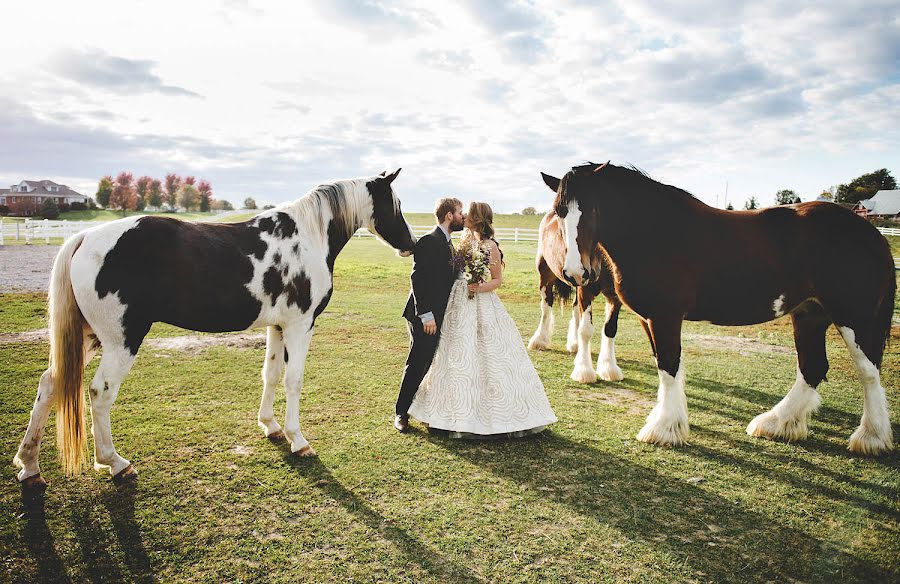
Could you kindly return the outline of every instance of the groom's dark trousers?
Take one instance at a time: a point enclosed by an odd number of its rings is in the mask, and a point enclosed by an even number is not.
[[[420,384],[431,364],[436,350],[446,310],[449,294],[457,273],[452,265],[452,248],[441,228],[437,227],[434,231],[419,238],[414,250],[414,263],[411,275],[411,291],[403,315],[408,321],[411,344],[403,375],[396,407],[396,414],[406,415]],[[425,333],[420,316],[430,312],[434,316],[438,331],[433,336]]]

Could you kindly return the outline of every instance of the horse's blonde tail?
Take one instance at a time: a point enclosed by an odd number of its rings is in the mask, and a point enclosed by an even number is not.
[[[51,274],[49,292],[49,323],[51,380],[56,398],[57,412],[57,446],[65,473],[71,475],[80,472],[85,462],[86,439],[85,432],[85,400],[82,388],[84,365],[83,316],[74,296],[70,271],[71,259],[83,240],[85,234],[79,233],[68,240],[62,247],[56,257]]]

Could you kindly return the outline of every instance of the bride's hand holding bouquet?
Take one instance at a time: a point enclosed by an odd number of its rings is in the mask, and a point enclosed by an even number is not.
[[[474,240],[469,244],[460,245],[453,259],[456,268],[463,273],[468,285],[468,296],[471,300],[479,290],[480,284],[491,280],[491,273],[490,266],[491,262],[489,250],[484,249]]]

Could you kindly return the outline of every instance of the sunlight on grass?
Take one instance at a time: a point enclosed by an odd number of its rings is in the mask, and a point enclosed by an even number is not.
[[[896,453],[876,459],[853,456],[845,448],[862,410],[861,390],[839,337],[829,333],[830,380],[821,386],[823,406],[811,423],[810,439],[794,445],[747,437],[746,423],[778,402],[794,381],[794,360],[791,327],[786,319],[758,327],[721,328],[699,323],[686,324],[684,345],[691,429],[690,446],[676,449],[651,447],[633,440],[655,400],[657,376],[645,337],[634,315],[622,313],[616,350],[626,380],[582,385],[568,379],[573,359],[563,349],[568,313],[558,314],[552,350],[531,354],[560,422],[539,438],[494,443],[460,442],[431,437],[415,424],[413,433],[399,436],[389,425],[407,347],[403,311],[411,262],[377,241],[354,239],[337,260],[334,298],[317,324],[306,369],[300,423],[321,456],[314,460],[294,460],[286,445],[267,442],[256,424],[263,350],[213,347],[198,353],[143,347],[111,414],[116,447],[141,473],[136,485],[118,489],[103,472],[64,477],[57,462],[52,417],[43,444],[42,467],[50,483],[42,507],[23,507],[10,462],[27,423],[38,377],[47,364],[46,343],[0,343],[0,411],[6,423],[0,436],[7,462],[7,488],[0,492],[0,581],[72,580],[243,581],[591,582],[606,581],[896,581],[900,554],[900,458]],[[526,341],[539,319],[533,244],[502,243],[508,265],[500,294]],[[12,332],[44,327],[45,296],[3,294],[0,331]],[[900,419],[898,335],[896,331],[882,370],[895,429]],[[172,326],[155,325],[151,338],[189,334]],[[760,352],[741,352],[737,338],[763,341]],[[283,389],[279,389],[275,412],[283,419]],[[701,342],[705,335],[717,335],[722,343]]]

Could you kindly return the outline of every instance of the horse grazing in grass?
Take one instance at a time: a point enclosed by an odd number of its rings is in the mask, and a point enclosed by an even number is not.
[[[754,418],[746,430],[751,435],[792,441],[807,438],[809,416],[819,407],[818,387],[828,372],[824,333],[834,323],[846,344],[864,388],[864,408],[860,425],[849,439],[851,452],[874,455],[893,450],[893,437],[880,371],[884,349],[889,334],[896,290],[893,259],[884,237],[868,222],[835,204],[812,202],[745,212],[725,211],[709,207],[681,189],[659,183],[633,169],[591,163],[573,168],[560,182],[554,204],[567,243],[564,274],[577,284],[597,277],[591,259],[598,244],[610,259],[617,296],[645,322],[659,371],[658,402],[637,438],[644,442],[671,445],[683,444],[688,436],[688,418],[681,353],[681,330],[683,319],[726,325],[756,325],[790,313],[798,357],[797,379],[787,395],[769,411]]]
[[[190,223],[163,217],[133,217],[112,222],[76,234],[62,246],[53,265],[49,292],[50,366],[41,376],[28,428],[13,463],[22,468],[16,477],[27,487],[43,487],[38,460],[41,438],[52,403],[57,405],[58,446],[66,473],[79,472],[85,459],[83,372],[85,363],[102,347],[101,361],[90,387],[96,469],[107,468],[117,481],[136,475],[132,465],[115,451],[109,418],[111,407],[145,337],[154,322],[163,322],[195,331],[220,332],[267,326],[267,343],[258,423],[269,437],[281,436],[282,430],[273,415],[274,392],[285,364],[286,419],[283,431],[294,454],[305,456],[316,454],[300,431],[299,400],[306,357],[316,319],[332,297],[334,259],[357,230],[364,226],[406,256],[417,241],[403,215],[391,185],[400,169],[391,174],[319,185],[294,203],[287,203],[243,223],[227,224]]]
[[[564,302],[569,299],[573,285],[576,289],[576,298],[573,304],[567,337],[567,351],[576,354],[571,379],[583,383],[593,383],[599,378],[608,381],[619,381],[625,377],[616,362],[614,344],[621,302],[616,295],[611,270],[601,264],[606,261],[601,247],[597,246],[591,256],[591,265],[598,278],[576,286],[564,276],[563,267],[566,255],[566,244],[555,212],[551,210],[542,218],[539,228],[539,236],[536,266],[539,276],[539,288],[541,295],[541,318],[537,329],[527,345],[531,350],[544,350],[550,347],[554,318],[552,307],[557,296]],[[601,332],[601,343],[595,372],[592,365],[590,344],[593,333],[592,312],[592,301],[601,294],[606,298],[605,322]],[[543,180],[555,193],[560,179],[542,173]]]

